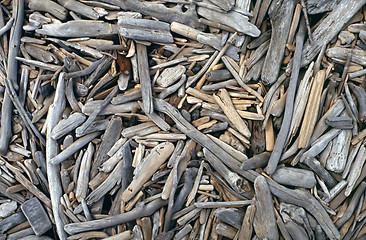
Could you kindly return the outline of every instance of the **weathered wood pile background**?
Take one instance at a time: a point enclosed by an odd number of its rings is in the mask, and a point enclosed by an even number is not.
[[[366,239],[366,165],[366,80],[366,0],[163,0],[159,1],[119,0],[2,0],[0,6],[0,88],[1,110],[0,155],[0,239],[240,239]]]

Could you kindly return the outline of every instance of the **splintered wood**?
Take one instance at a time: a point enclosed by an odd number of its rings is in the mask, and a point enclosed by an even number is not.
[[[234,239],[238,240],[265,239],[366,239],[366,233],[366,76],[366,0],[158,0],[3,0],[0,4],[0,239],[178,239]]]

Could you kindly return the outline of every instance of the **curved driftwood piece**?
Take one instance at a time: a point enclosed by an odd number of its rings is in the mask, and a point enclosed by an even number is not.
[[[13,12],[14,24],[12,28],[10,33],[9,48],[9,52],[7,66],[7,78],[13,85],[17,86],[17,77],[18,63],[15,57],[18,55],[22,30],[24,15],[24,0],[17,0],[13,2]],[[0,141],[0,155],[5,155],[8,150],[9,141],[12,135],[12,126],[11,122],[13,106],[12,102],[9,96],[9,90],[6,88],[5,92],[1,110],[1,118]]]
[[[135,208],[128,212],[113,216],[102,219],[77,223],[72,223],[65,225],[65,231],[72,235],[81,232],[105,228],[117,225],[138,219],[143,217],[152,215],[154,212],[167,204],[167,201],[159,198],[147,204],[143,203],[138,204]]]
[[[49,186],[50,195],[52,206],[53,213],[56,225],[57,233],[59,238],[63,240],[66,239],[66,234],[63,228],[65,224],[62,222],[63,214],[60,208],[60,199],[62,195],[62,188],[60,176],[60,165],[53,165],[50,163],[50,159],[57,155],[58,149],[58,145],[56,141],[51,136],[52,129],[54,128],[61,118],[61,115],[65,107],[66,102],[65,99],[65,83],[64,74],[61,74],[58,81],[55,97],[53,103],[50,107],[48,118],[47,126],[46,143],[46,154],[47,174]]]
[[[366,2],[366,0],[346,0],[340,2],[337,6],[317,27],[313,32],[313,37],[314,41],[312,42],[309,40],[305,43],[302,56],[301,66],[304,66],[310,63],[317,55],[320,51],[323,45],[328,44],[339,32],[344,26],[356,13]]]
[[[285,110],[280,131],[278,135],[271,155],[267,166],[266,171],[268,174],[272,174],[275,172],[278,162],[279,162],[284,148],[289,134],[292,118],[294,107],[294,101],[296,92],[296,88],[300,69],[300,63],[302,49],[305,36],[305,24],[303,20],[300,23],[299,30],[296,36],[296,47],[294,57],[294,63],[292,67],[292,72],[291,74],[289,86],[287,91],[286,104]],[[263,68],[268,67],[267,65]]]

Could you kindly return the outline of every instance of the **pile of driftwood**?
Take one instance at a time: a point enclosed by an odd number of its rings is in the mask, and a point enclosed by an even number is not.
[[[366,233],[366,147],[366,67],[366,0],[163,0],[157,1],[125,0],[2,0],[0,6],[0,89],[1,111],[0,151],[0,239],[240,239],[365,239]]]

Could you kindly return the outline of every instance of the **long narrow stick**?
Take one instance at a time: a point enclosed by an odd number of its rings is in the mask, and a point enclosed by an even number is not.
[[[280,158],[287,139],[292,118],[296,89],[300,67],[301,58],[302,54],[302,50],[305,36],[305,28],[304,19],[302,19],[300,23],[299,30],[296,36],[296,47],[294,56],[293,60],[293,64],[292,73],[290,79],[286,101],[286,105],[284,114],[283,121],[281,128],[276,140],[273,151],[269,160],[266,171],[269,174],[273,174],[275,171]]]
[[[14,24],[11,30],[10,37],[9,47],[9,51],[7,68],[7,77],[12,83],[16,85],[17,79],[17,74],[18,66],[17,61],[15,57],[17,56],[19,49],[21,35],[24,16],[24,0],[14,0],[13,12]],[[3,155],[7,153],[10,139],[12,136],[12,126],[11,128],[13,104],[9,96],[9,91],[7,88],[5,91],[3,103],[1,111],[1,119],[0,142],[0,155]]]

